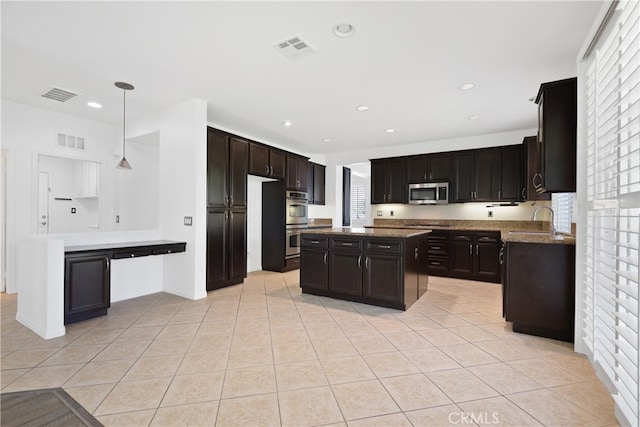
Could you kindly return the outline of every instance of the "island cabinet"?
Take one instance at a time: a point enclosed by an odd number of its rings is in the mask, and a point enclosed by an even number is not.
[[[426,291],[428,279],[426,269],[420,266],[426,263],[425,238],[426,234],[417,234],[407,238],[393,237],[366,237],[336,232],[336,234],[303,234],[301,248],[300,284],[303,292],[404,310],[410,306]]]
[[[65,288],[64,323],[68,324],[107,314],[107,310],[110,306],[110,264],[111,252],[97,252],[85,254],[65,254]]]

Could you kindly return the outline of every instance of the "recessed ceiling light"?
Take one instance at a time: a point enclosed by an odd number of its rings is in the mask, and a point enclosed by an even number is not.
[[[333,31],[335,35],[339,37],[344,38],[352,36],[355,32],[355,28],[351,25],[346,23],[342,23],[335,26]]]
[[[393,129],[389,128],[391,129],[386,129],[385,132],[387,133],[391,133],[395,132],[395,129]]]
[[[466,83],[459,86],[458,89],[461,90],[465,91],[474,88],[474,84],[472,83]]]
[[[321,140],[323,141],[321,142],[327,143],[331,142],[331,139],[327,138],[325,138]]]
[[[480,116],[478,115],[470,115],[469,117],[468,115],[468,120],[476,120],[480,119]]]
[[[365,105],[361,105],[356,107],[357,111],[363,112],[368,110],[369,108],[369,107]]]
[[[282,125],[286,127],[290,127],[294,124],[291,121],[287,120],[283,122],[282,121]]]
[[[96,102],[91,101],[93,102],[88,102],[87,105],[88,106],[92,108],[94,108],[98,109],[102,108],[102,105]]]

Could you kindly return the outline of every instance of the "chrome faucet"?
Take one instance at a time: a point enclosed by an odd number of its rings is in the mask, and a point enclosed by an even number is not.
[[[539,206],[534,210],[532,214],[531,221],[535,221],[536,219],[537,212],[542,209],[548,209],[551,215],[550,226],[550,233],[552,238],[557,236],[557,232],[554,225],[554,213],[553,209],[547,206]]]

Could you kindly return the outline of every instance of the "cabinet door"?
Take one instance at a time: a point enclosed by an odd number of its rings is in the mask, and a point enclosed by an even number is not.
[[[329,272],[330,275],[329,282],[330,291],[345,294],[358,296],[362,296],[362,263],[364,262],[361,252],[350,252],[330,251]]]
[[[228,258],[229,254],[227,250],[228,232],[228,210],[215,210],[209,209],[207,213],[207,286],[207,290],[215,289],[217,284],[226,280],[228,276]]]
[[[469,275],[473,274],[473,235],[467,234],[456,234],[453,235],[450,245],[451,262],[450,271],[455,274]]]
[[[405,178],[405,163],[404,158],[400,159],[388,159],[387,162],[387,176],[386,174],[388,193],[387,202],[396,203],[404,203],[408,196],[407,193],[408,191]]]
[[[429,181],[437,181],[448,182],[451,178],[451,153],[439,153],[427,155],[427,176]]]
[[[325,205],[325,166],[317,164],[313,164],[313,196],[314,204],[319,205]],[[307,184],[310,186],[312,184]]]
[[[474,186],[474,154],[471,152],[461,152],[453,155],[454,181],[455,181],[454,198],[453,198],[455,202],[467,202],[473,200]]]
[[[500,172],[499,181],[498,200],[503,201],[518,201],[523,200],[522,189],[522,147],[518,145],[502,147],[498,149],[499,157],[498,164]]]
[[[274,149],[270,149],[269,159],[270,167],[270,178],[285,180],[286,168],[286,156],[285,152],[280,150]]]
[[[229,232],[229,236],[228,251],[230,255],[228,268],[229,274],[228,278],[232,280],[246,277],[247,273],[246,255],[247,239],[247,216],[246,211],[237,211],[233,210],[228,212]]]
[[[307,179],[308,177],[308,173],[309,163],[306,158],[298,158],[298,189],[306,192],[309,184]]]
[[[475,247],[475,251],[474,274],[478,279],[483,280],[497,281],[500,277],[500,272],[499,255],[500,247],[499,243],[476,243]]]
[[[524,137],[524,149],[526,153],[526,170],[524,187],[525,189],[525,200],[529,201],[542,200],[551,200],[551,193],[538,193],[536,190],[536,186],[540,184],[539,169],[539,148],[536,136]]]
[[[287,189],[296,190],[306,190],[306,166],[307,160],[293,155],[286,155],[286,185]]]
[[[250,141],[249,146],[248,173],[253,175],[264,176],[270,176],[269,161],[269,147],[259,144]]]
[[[311,206],[311,204],[315,204],[315,187],[314,176],[315,164],[309,161],[307,171],[307,184],[308,182],[307,189],[308,202]]]
[[[207,139],[207,189],[208,199],[207,197],[208,206],[215,207],[225,207],[226,205],[228,186],[228,173],[229,151],[228,136],[219,131],[208,128]]]
[[[247,168],[248,156],[248,142],[237,138],[231,138],[229,152],[230,152],[229,171],[229,191],[228,206],[236,208],[241,207],[246,208],[247,200],[247,176],[248,172]]]
[[[89,255],[65,256],[65,297],[64,306],[65,324],[94,317],[98,315],[106,314],[106,310],[110,305],[110,253],[93,253]]]
[[[411,156],[406,159],[407,175],[407,183],[423,183],[429,180],[427,169],[428,155],[420,155],[418,156]]]
[[[403,296],[402,292],[404,271],[403,266],[403,258],[400,256],[393,256],[373,254],[366,254],[364,262],[364,296],[381,300],[403,303]]]
[[[325,291],[328,290],[328,251],[324,250],[320,251],[316,250],[308,250],[304,249],[301,251],[300,264],[300,285],[304,288],[311,288]]]
[[[371,204],[379,204],[386,203],[386,197],[387,193],[386,188],[386,165],[384,160],[371,160]]]
[[[495,153],[494,149],[482,149],[475,152],[475,172],[475,194],[474,201],[493,201],[497,199],[497,190],[496,186],[497,180],[495,176],[497,172],[495,169],[494,154]]]

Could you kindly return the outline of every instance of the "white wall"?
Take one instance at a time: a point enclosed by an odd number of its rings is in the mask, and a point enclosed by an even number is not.
[[[1,139],[3,148],[7,151],[7,292],[16,292],[19,287],[15,280],[17,243],[25,235],[36,232],[37,210],[37,172],[39,154],[44,154],[99,162],[104,165],[113,159],[112,151],[115,135],[113,126],[98,122],[79,118],[17,103],[3,99],[1,111],[2,117]],[[112,191],[113,173],[110,167],[101,167],[101,185],[103,192],[100,215],[101,221],[107,216],[106,208],[112,204]],[[85,138],[85,150],[75,150],[57,146],[57,132]]]
[[[159,196],[159,216],[158,223],[165,239],[187,241],[186,252],[164,258],[163,291],[193,299],[206,297],[206,178],[207,144],[206,138],[207,110],[206,101],[194,99],[160,111],[154,112],[127,122],[127,131],[130,139],[157,132],[159,140],[159,178],[157,184]],[[184,216],[192,216],[193,226],[184,226]]]

